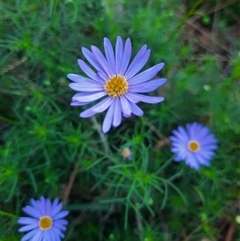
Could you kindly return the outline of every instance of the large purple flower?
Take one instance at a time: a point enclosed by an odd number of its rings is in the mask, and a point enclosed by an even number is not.
[[[165,83],[167,80],[163,78],[152,80],[151,79],[163,68],[164,64],[160,63],[140,73],[139,72],[144,66],[148,60],[150,55],[150,50],[144,44],[130,64],[130,60],[132,52],[131,40],[128,38],[124,44],[121,37],[118,36],[116,43],[115,52],[108,38],[104,38],[105,57],[97,47],[91,45],[91,51],[83,47],[82,50],[83,54],[87,60],[96,70],[95,72],[82,60],[78,59],[78,63],[82,71],[89,77],[85,77],[75,74],[68,74],[68,78],[76,83],[69,84],[72,89],[80,92],[73,96],[71,105],[76,106],[83,106],[101,98],[104,98],[98,103],[80,114],[80,117],[87,118],[104,111],[108,109],[103,124],[102,129],[104,133],[108,132],[112,125],[116,127],[120,125],[122,120],[122,116],[126,117],[130,117],[132,113],[137,116],[143,116],[143,111],[135,104],[139,102],[151,103],[149,104],[159,103],[165,99],[162,97],[154,97],[140,94],[142,93],[146,93],[154,90]]]
[[[179,126],[177,130],[173,130],[174,135],[169,138],[172,142],[172,147],[171,151],[177,155],[174,158],[175,161],[184,161],[187,165],[196,170],[200,169],[200,165],[206,166],[210,166],[210,162],[211,158],[215,155],[215,151],[217,148],[217,140],[214,135],[210,133],[208,128],[196,122],[191,124],[186,124],[186,129],[180,126]]]
[[[30,201],[31,205],[27,205],[27,206],[23,208],[23,211],[31,217],[21,217],[18,219],[18,223],[24,225],[24,226],[19,229],[19,232],[29,232],[20,240],[23,241],[33,240],[36,241],[44,241],[48,240],[55,241],[61,241],[61,238],[64,238],[62,231],[66,230],[66,226],[69,222],[62,218],[67,216],[69,212],[67,211],[61,211],[63,206],[61,202],[59,202],[57,198],[52,202],[48,199],[47,199],[42,196],[40,200],[36,200],[32,199]]]

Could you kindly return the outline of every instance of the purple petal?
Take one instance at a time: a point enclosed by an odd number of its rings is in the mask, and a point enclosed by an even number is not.
[[[195,138],[197,137],[201,129],[200,125],[199,124],[195,122],[196,123],[188,124],[190,123],[186,124],[186,129],[189,134],[189,138],[193,140],[197,140]]]
[[[98,77],[96,73],[82,60],[80,59],[78,59],[78,63],[83,72],[87,75],[92,79],[99,82],[102,82]]]
[[[204,126],[200,126],[200,128],[198,129],[200,129],[198,133],[198,136],[201,140],[203,138],[204,140],[209,133],[209,128],[208,128]]]
[[[43,236],[41,241],[50,240],[56,240],[57,241],[56,238],[51,229],[43,232]],[[32,241],[31,239],[30,241]]]
[[[209,151],[207,150],[211,151],[209,150],[214,150],[218,149],[218,145],[214,144],[204,145],[203,146],[201,142],[200,145],[203,147],[201,148],[205,148],[203,149]]]
[[[38,227],[38,225],[39,227],[38,222],[37,222],[33,224],[31,224],[24,226],[17,231],[21,232],[24,232],[29,231]]]
[[[35,223],[35,222],[38,223],[39,218],[35,219],[36,218],[24,217],[20,217],[17,222],[20,224],[26,225]]]
[[[179,156],[178,155],[174,157],[174,161],[179,162],[184,160]]]
[[[96,81],[92,79],[86,77],[80,76],[82,75],[72,74],[68,74],[67,77],[71,80],[77,83],[82,83],[82,81],[94,83],[98,82],[100,81]]]
[[[114,105],[112,103],[109,108],[104,119],[102,129],[103,133],[105,133],[109,131],[111,127],[113,120],[114,109]]]
[[[184,138],[184,140],[188,142],[189,140],[189,136],[185,129],[183,127],[179,126],[178,129],[178,134],[180,134],[176,137],[180,137]]]
[[[131,114],[131,107],[127,99],[123,96],[120,97],[120,98],[122,113],[127,117],[129,117]]]
[[[166,83],[167,80],[163,78],[159,79],[158,79],[150,81],[146,83],[143,83],[131,86],[130,84],[128,91],[130,92],[134,92],[143,93],[149,92],[154,90],[165,83]]]
[[[42,241],[42,238],[44,234],[45,233],[41,230],[40,230],[32,237],[31,241]]]
[[[47,202],[46,204],[47,200],[45,197],[41,196],[40,199],[40,203],[39,203],[42,209],[44,215],[48,215],[47,212],[46,208]]]
[[[113,101],[115,102],[114,105],[115,103],[114,110],[113,125],[115,127],[116,127],[120,125],[121,124],[122,116],[121,109],[121,105],[119,99],[120,98],[117,98]]]
[[[59,237],[64,238],[64,235],[60,229],[54,226],[52,226],[51,230],[53,234],[54,232],[54,236],[61,236]]]
[[[207,135],[205,138],[199,138],[199,142],[203,145],[217,144],[216,143],[218,142],[214,135],[212,134]]]
[[[56,214],[57,215],[51,216],[55,219],[60,219],[67,216],[69,213],[69,211],[62,211]]]
[[[98,75],[103,81],[103,83],[106,83],[104,82],[110,78],[106,75],[106,73],[102,71],[101,70],[100,72],[99,70]]]
[[[54,232],[54,229],[52,229],[43,233],[45,234],[44,237],[43,241],[48,240],[50,240],[61,241],[61,240],[57,233]],[[55,226],[55,222],[54,224],[53,228]]]
[[[108,38],[104,38],[104,47],[107,61],[110,66],[112,76],[114,74],[116,74],[116,67],[114,54],[113,50],[112,45]]]
[[[23,237],[21,240],[22,241],[27,241],[31,238],[38,232],[39,232],[39,229],[35,229],[31,231],[24,236]]]
[[[210,129],[196,122],[195,122],[191,124],[186,124],[186,128],[189,134],[190,138],[190,139],[195,140],[199,142],[201,146],[209,146],[213,145],[213,148],[216,149],[217,149],[216,142],[217,144],[217,140],[212,133],[211,135],[209,130]]]
[[[108,76],[109,77],[111,77],[112,73],[111,75],[111,71],[105,58],[101,51],[96,47],[95,46],[91,46],[91,49],[95,57],[102,68]]]
[[[185,161],[187,165],[196,170],[199,170],[200,166],[200,165],[197,160],[193,153],[190,153],[190,151],[186,157],[186,160]]]
[[[76,94],[72,97],[72,101],[71,104],[73,106],[81,106],[86,105],[92,102],[93,101],[84,102],[86,101],[80,101],[76,100],[80,97],[80,98],[88,96],[91,94],[95,94],[100,92],[81,92]]]
[[[116,74],[120,74],[120,70],[122,61],[123,51],[123,42],[121,37],[119,36],[118,35],[115,49],[116,63]]]
[[[55,198],[52,204],[52,210],[56,208],[59,202],[59,199],[57,198]]]
[[[158,103],[164,101],[164,97],[159,97],[147,96],[143,95],[142,98],[141,102],[150,103],[148,104],[153,104]]]
[[[138,59],[138,63],[133,67],[132,71],[129,72],[129,73],[125,76],[129,79],[139,72],[145,65],[147,62],[150,56],[150,50],[147,50],[145,54],[140,58]]]
[[[32,217],[39,218],[42,216],[42,213],[37,209],[30,206],[27,206],[23,208],[23,211],[27,214]]]
[[[200,150],[198,154],[203,158],[207,160],[210,160],[214,155],[215,157],[215,152],[214,151],[206,150]]]
[[[34,208],[38,208],[37,202],[38,201],[32,198],[30,199],[30,203]]]
[[[206,159],[201,157],[200,155],[195,155],[195,157],[200,164],[205,166],[209,166],[210,164],[209,160]]]
[[[79,82],[83,81],[81,80],[86,80],[84,79],[86,78],[80,75],[74,74],[68,74],[67,77],[68,78],[73,81],[78,83]]]
[[[135,57],[128,68],[127,72],[124,74],[127,75],[131,70],[132,72],[132,70],[137,63],[138,65],[138,63],[142,56],[146,53],[147,47],[146,43],[145,45],[143,45],[136,55]],[[130,79],[129,77],[128,79]]]
[[[55,220],[54,223],[58,223],[60,225],[65,225],[65,227],[68,223],[68,221],[64,219],[57,219],[59,220]]]
[[[106,110],[112,103],[113,99],[111,98],[106,98],[104,99],[95,105],[88,109],[84,111],[80,114],[80,117],[84,118],[88,118],[96,114],[96,113],[100,113]]]
[[[139,74],[128,80],[129,84],[132,85],[139,84],[147,81],[154,77],[163,67],[164,65],[164,63],[159,63],[161,64],[158,64],[146,70]]]
[[[177,153],[187,152],[188,150],[186,143],[187,142],[183,142],[179,141],[179,139],[178,139],[175,137],[171,136],[173,137],[170,137],[170,140],[173,141],[172,145],[173,149],[175,149]],[[175,142],[173,138],[176,138],[177,139],[177,140],[177,142]]]
[[[137,93],[126,93],[125,96],[127,99],[134,103],[143,102],[153,104],[161,102],[164,100],[164,97],[158,97],[142,95]]]
[[[63,231],[67,230],[66,229],[66,226],[58,222],[56,221],[58,220],[54,221],[54,226],[59,229]]]
[[[83,106],[88,104],[92,102],[93,101],[88,102],[84,102],[74,101],[74,100],[69,104],[72,106]]]
[[[132,115],[131,114],[127,115],[124,113],[122,114],[124,118],[128,118]]]
[[[47,197],[46,204],[46,214],[49,215],[50,215],[52,209],[51,202]]]
[[[120,72],[121,75],[124,75],[129,63],[131,57],[132,51],[131,40],[128,38],[126,41],[123,53],[121,65]]]
[[[59,204],[53,209],[52,210],[51,215],[49,216],[53,217],[58,213],[59,213],[63,206],[63,205],[60,201]]]
[[[80,84],[80,82],[78,83],[70,83],[69,86],[71,89],[78,91],[83,91],[87,92],[100,91],[104,90],[103,84],[99,82],[94,81],[90,81],[82,80]]]
[[[89,102],[94,101],[108,94],[104,91],[101,92],[96,92],[86,93],[82,92],[84,93],[79,93],[79,95],[75,97],[74,96],[74,101],[85,102]]]
[[[31,202],[33,205],[35,209],[35,211],[38,210],[40,212],[41,216],[46,215],[44,208],[44,200],[45,199],[41,200],[43,197],[40,197],[40,200],[37,200],[32,199]]]
[[[179,141],[185,144],[187,144],[187,143],[189,140],[189,138],[184,128],[180,126],[179,125],[178,130],[173,130],[173,133]]]
[[[135,70],[139,68],[137,67],[143,64],[142,60],[143,58],[146,62],[148,59],[144,58],[144,56],[149,58],[150,50],[147,52],[147,45],[145,45],[147,44],[143,45],[136,55],[132,62],[128,68],[126,73],[125,74],[127,78],[128,79],[129,79],[136,73]]]
[[[129,102],[129,103],[131,107],[132,113],[137,116],[142,116],[144,114],[142,110],[134,103],[133,102]]]
[[[184,146],[183,145],[179,147],[178,148],[178,152],[177,154],[180,158],[181,156],[182,161],[183,159],[184,161],[189,153],[188,149]]]
[[[133,93],[127,92],[125,95],[126,98],[131,102],[136,103],[140,102],[140,100],[141,98],[137,96],[134,95],[137,93]]]
[[[85,57],[88,61],[95,69],[99,71],[101,68],[101,67],[93,53],[89,50],[83,47],[82,50],[82,52]]]

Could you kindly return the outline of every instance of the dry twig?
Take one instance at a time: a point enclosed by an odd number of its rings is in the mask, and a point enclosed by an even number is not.
[[[63,196],[63,204],[66,204],[68,198],[72,188],[76,175],[78,171],[78,164],[76,163],[74,167],[74,169],[71,174],[67,185],[64,191]]]

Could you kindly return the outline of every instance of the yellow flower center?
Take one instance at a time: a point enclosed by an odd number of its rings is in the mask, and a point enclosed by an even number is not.
[[[41,230],[47,230],[51,228],[53,223],[52,218],[48,216],[44,216],[40,218],[39,222],[39,226]]]
[[[109,79],[107,80],[104,86],[105,91],[107,92],[109,96],[116,98],[120,97],[126,93],[128,89],[128,83],[125,77],[120,75],[114,75]]]
[[[188,149],[193,152],[195,152],[199,151],[200,147],[200,144],[196,141],[192,140],[188,142]]]

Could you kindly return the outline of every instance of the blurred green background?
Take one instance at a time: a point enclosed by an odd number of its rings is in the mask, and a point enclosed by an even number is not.
[[[98,0],[38,0],[34,1],[18,0],[2,0],[1,5],[1,103],[0,107],[1,147],[0,181],[1,185],[0,241],[18,241],[22,236],[18,231],[19,226],[16,222],[19,216],[23,216],[21,208],[28,203],[30,198],[38,198],[42,195],[51,198],[59,197],[70,211],[68,218],[69,223],[64,240],[109,241],[196,241],[240,241],[240,155],[239,151],[240,119],[240,45],[239,20],[240,5],[238,1],[170,0]],[[144,43],[151,49],[151,55],[146,68],[161,62],[166,64],[160,75],[168,79],[167,83],[154,94],[165,96],[165,101],[155,105],[139,104],[146,114],[141,118],[133,117],[124,120],[119,128],[113,128],[105,137],[100,130],[104,114],[100,114],[90,119],[79,119],[79,113],[88,107],[70,107],[71,98],[75,92],[68,88],[69,80],[65,77],[69,73],[82,74],[77,64],[77,58],[83,58],[81,47],[97,46],[103,50],[103,38],[108,37],[114,45],[118,35],[125,39],[130,36],[135,54]],[[207,125],[219,140],[219,148],[210,168],[202,168],[198,172],[187,167],[184,162],[178,163],[173,162],[168,138],[175,127],[196,121]],[[123,158],[121,151],[129,145],[132,149],[132,161]]]

